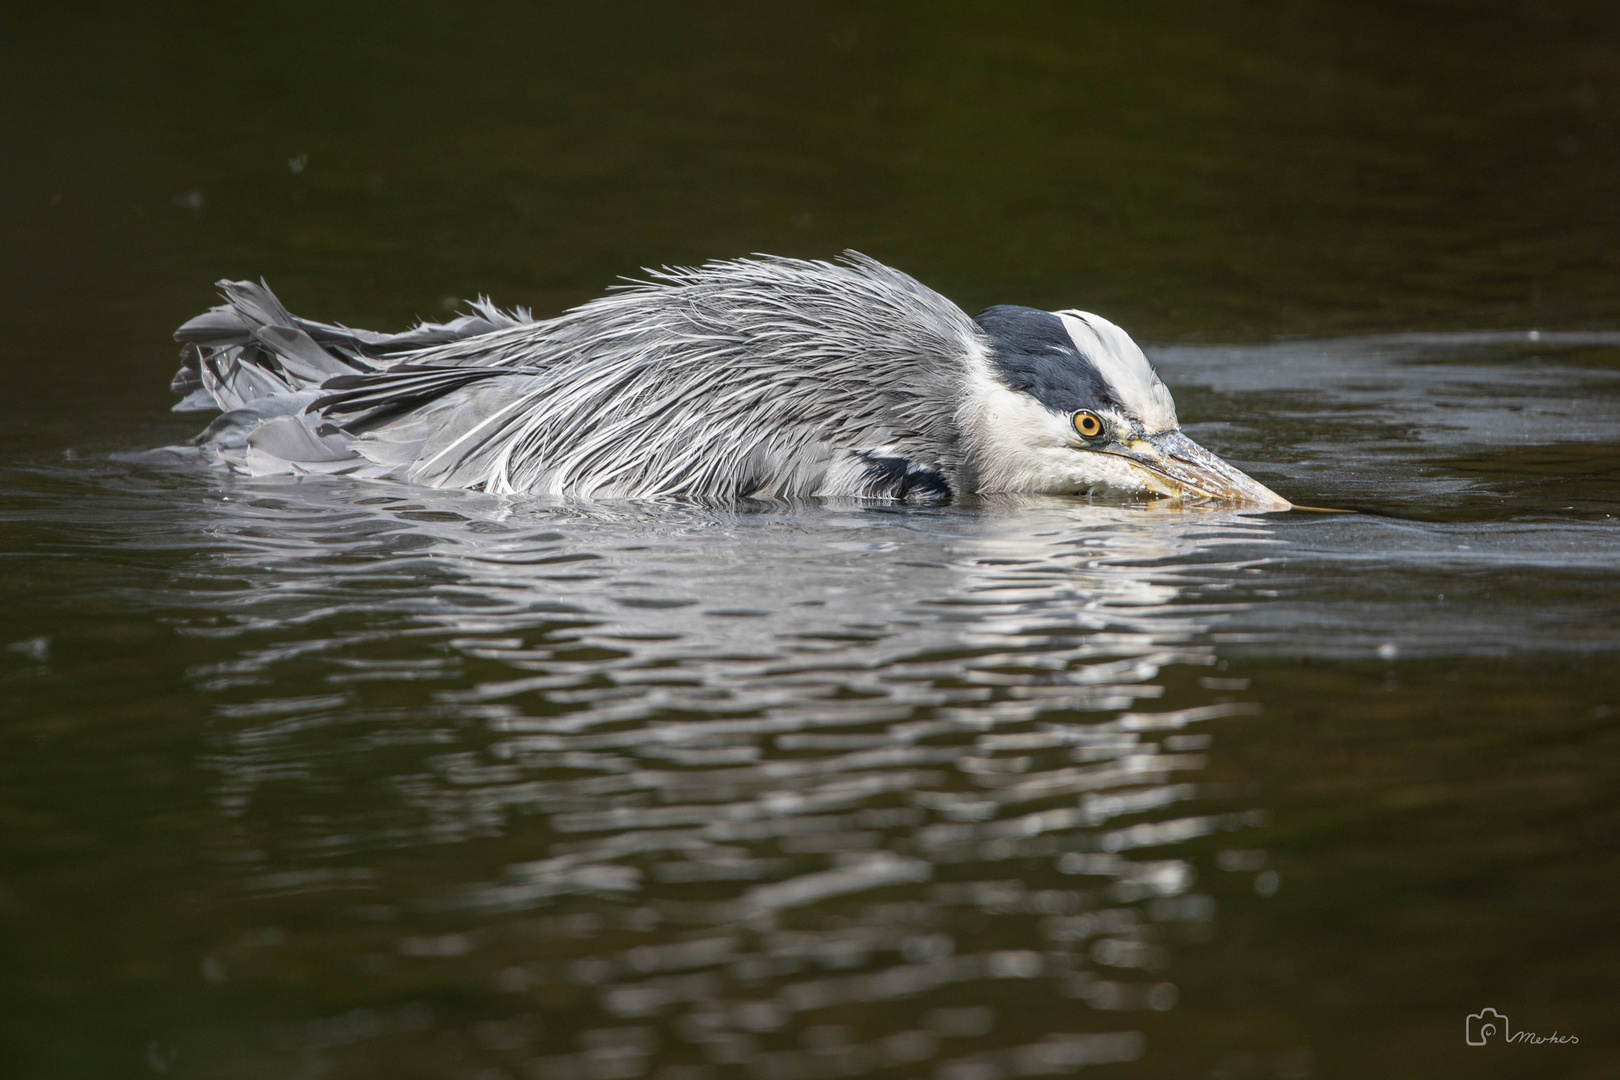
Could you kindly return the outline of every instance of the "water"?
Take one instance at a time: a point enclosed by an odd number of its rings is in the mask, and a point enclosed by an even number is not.
[[[1613,240],[1612,25],[1576,8],[1477,17],[1375,14],[1356,25],[1328,4],[1281,12],[1047,16],[1040,25],[830,9],[741,24],[718,9],[620,24],[522,15],[493,37],[434,19],[371,35],[327,12],[240,26],[41,15],[17,28],[6,78],[47,93],[13,117],[5,185],[0,430],[0,1055],[6,1076],[776,1078],[859,1076],[984,1080],[1074,1073],[1127,1077],[1606,1076],[1615,1070],[1620,734],[1620,346],[1613,276],[1591,245]],[[164,413],[170,327],[205,303],[212,277],[266,272],[300,312],[386,328],[466,292],[555,311],[641,262],[766,250],[825,255],[848,243],[886,257],[963,301],[1091,306],[1164,343],[1150,347],[1192,436],[1296,502],[1355,513],[1255,515],[1058,499],[972,499],[941,507],[553,503],[326,479],[241,479],[172,451],[199,425]],[[1574,1045],[1465,1046],[1465,1017],[1487,1006]],[[397,60],[433,46],[454,86],[402,78]],[[246,100],[181,61],[230,54]],[[1053,26],[1096,46],[1086,66],[1050,46]],[[554,64],[516,66],[534,41],[555,39]]]
[[[1061,1074],[1084,1062],[1136,1062],[1139,1074],[1315,1075],[1358,1060],[1336,1031],[1415,1025],[1429,1055],[1458,1054],[1456,1004],[1484,996],[1599,1041],[1603,979],[1581,994],[1581,972],[1614,946],[1602,890],[1618,867],[1600,838],[1607,817],[1620,497],[1592,477],[1535,465],[1578,456],[1620,411],[1620,371],[1581,361],[1616,339],[1525,335],[1162,349],[1154,357],[1185,402],[1223,420],[1190,428],[1282,491],[1367,512],[1259,516],[1043,499],[984,500],[939,508],[559,505],[341,481],[232,479],[165,452],[12,468],[6,482],[13,571],[7,577],[8,788],[14,793],[7,908],[20,929],[13,1035],[63,1073],[124,1053],[183,1075],[641,1075],[851,1076],[882,1069],[947,1077]],[[1342,969],[1428,964],[1388,1018],[1389,974]]]

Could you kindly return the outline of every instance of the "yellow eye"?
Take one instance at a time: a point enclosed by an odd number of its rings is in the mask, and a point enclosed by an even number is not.
[[[1082,410],[1075,413],[1073,419],[1073,426],[1080,435],[1088,439],[1095,438],[1102,433],[1104,425],[1100,418],[1094,413]]]

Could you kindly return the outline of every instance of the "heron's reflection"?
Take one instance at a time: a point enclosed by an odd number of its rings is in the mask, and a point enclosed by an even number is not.
[[[252,638],[237,660],[198,676],[229,697],[216,757],[219,799],[252,847],[271,853],[246,882],[273,910],[278,889],[329,889],[336,908],[390,929],[390,947],[370,972],[380,987],[460,986],[498,995],[498,1014],[472,1023],[484,1055],[542,1076],[730,1075],[813,1078],[901,1067],[962,1078],[1058,1073],[1143,1052],[1131,1014],[1175,1007],[1173,940],[1215,916],[1182,847],[1254,823],[1256,813],[1198,806],[1212,720],[1249,707],[1226,699],[1162,704],[1161,668],[1217,662],[1208,635],[1227,610],[1220,595],[1244,568],[1222,552],[1253,553],[1269,526],[1242,514],[1023,498],[931,509],[537,505],[480,496],[322,483],[233,487],[208,525],[226,565],[250,586],[206,601],[224,621],[195,631]],[[269,783],[326,784],[345,772],[366,788],[323,818],[260,798]],[[325,692],[254,699],[253,682],[318,661]],[[307,1051],[331,1066],[354,1037],[340,1015],[309,1029]],[[337,725],[369,734],[338,754],[310,733]],[[410,1040],[412,1032],[378,1019],[371,1039]]]

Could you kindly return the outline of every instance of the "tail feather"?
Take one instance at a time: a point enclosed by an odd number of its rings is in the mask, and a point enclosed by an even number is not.
[[[204,390],[217,407],[228,411],[240,409],[260,398],[308,389],[337,374],[373,369],[370,364],[322,348],[264,284],[225,281],[218,283],[227,302],[187,322],[176,331],[175,338],[183,343],[182,366],[170,386],[188,395],[181,405],[189,409],[205,403],[195,390]]]
[[[180,412],[224,410],[193,442],[217,452],[233,465],[255,474],[267,472],[385,473],[390,469],[350,448],[355,437],[480,380],[510,373],[509,369],[472,366],[447,367],[409,362],[421,350],[533,323],[532,314],[521,307],[505,313],[481,296],[466,313],[445,324],[421,323],[404,333],[388,334],[310,321],[293,316],[264,282],[224,281],[217,283],[225,302],[184,323],[174,334],[182,344],[182,365],[170,385],[183,398],[173,408]]]
[[[240,408],[259,395],[318,386],[330,378],[370,373],[393,365],[419,350],[534,323],[532,314],[521,306],[505,313],[483,296],[469,305],[470,311],[445,324],[422,322],[407,332],[388,334],[317,322],[292,315],[264,282],[224,281],[217,283],[225,302],[184,323],[174,334],[183,345],[182,364],[171,383],[171,389],[185,397],[175,411]]]
[[[295,326],[269,325],[256,330],[255,339],[269,350],[283,369],[304,385],[318,385],[335,376],[375,370],[372,366],[356,359],[343,358],[322,348],[307,332]]]

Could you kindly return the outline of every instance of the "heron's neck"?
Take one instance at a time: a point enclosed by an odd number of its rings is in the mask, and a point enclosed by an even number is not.
[[[1050,421],[1047,410],[1028,395],[1011,390],[995,375],[987,353],[970,355],[956,415],[963,446],[962,490],[981,492],[1048,490],[1056,478],[1048,475],[1053,467],[1037,450]]]

